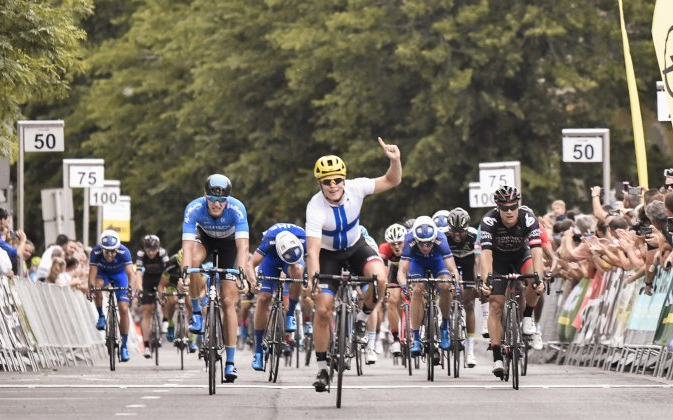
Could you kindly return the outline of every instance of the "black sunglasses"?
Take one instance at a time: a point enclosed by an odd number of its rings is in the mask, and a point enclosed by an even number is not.
[[[339,185],[344,182],[344,178],[336,178],[332,179],[321,180],[322,185],[328,186],[335,185]]]
[[[673,189],[673,183],[669,183],[671,184],[664,184],[663,188],[666,189]]]
[[[518,209],[519,205],[517,204],[513,204],[508,206],[502,205],[498,205],[499,210],[502,211],[506,212],[511,211],[515,211]]]

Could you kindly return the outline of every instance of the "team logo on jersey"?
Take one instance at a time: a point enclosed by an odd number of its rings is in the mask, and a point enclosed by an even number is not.
[[[535,218],[528,214],[526,214],[525,217],[526,228],[532,226],[535,222]]]
[[[482,221],[483,221],[483,223],[491,227],[495,225],[497,219],[489,217],[484,217]]]

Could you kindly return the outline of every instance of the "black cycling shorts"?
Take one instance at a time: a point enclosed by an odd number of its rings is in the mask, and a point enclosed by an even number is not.
[[[148,304],[153,304],[156,298],[148,293],[156,293],[156,290],[161,280],[161,276],[153,276],[144,274],[142,281],[142,290],[147,293],[143,293],[141,296],[141,304],[145,305]]]
[[[371,261],[376,260],[383,262],[382,258],[370,247],[362,236],[352,247],[343,250],[333,251],[321,249],[319,259],[321,270],[321,274],[327,274],[340,275],[342,268],[347,268],[352,274],[360,276],[364,274],[363,271],[366,264]],[[325,281],[321,280],[319,284],[323,292],[328,291],[333,295],[336,294],[339,285],[339,281]]]
[[[392,284],[399,285],[397,277],[398,271],[398,265],[393,265],[392,263],[389,267],[388,280],[388,284]]]
[[[493,273],[502,275],[513,274],[518,274],[522,273],[524,266],[532,257],[529,249],[527,248],[521,251],[509,253],[501,252],[493,252]],[[492,290],[490,295],[505,295],[506,285],[506,280],[491,280]]]
[[[218,262],[217,267],[226,269],[233,268],[236,262],[237,252],[236,241],[232,238],[214,238],[209,236],[202,230],[200,226],[197,226],[197,236],[195,240],[206,248],[207,256],[207,260],[209,260],[214,251],[217,251]]]

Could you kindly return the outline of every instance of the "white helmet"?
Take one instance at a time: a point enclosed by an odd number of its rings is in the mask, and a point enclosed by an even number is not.
[[[421,216],[416,219],[412,228],[413,236],[417,242],[430,242],[435,240],[437,236],[438,230],[436,225],[432,219],[428,216]]]
[[[298,262],[302,259],[304,252],[303,246],[300,240],[293,234],[289,231],[283,231],[278,233],[275,239],[276,250],[279,257],[285,262],[289,264],[294,264]]]
[[[407,233],[407,229],[403,226],[396,223],[389,226],[386,230],[384,236],[386,242],[390,243],[394,243],[403,242]]]
[[[117,250],[120,245],[120,239],[118,234],[115,230],[109,229],[104,231],[103,231],[100,237],[99,243],[102,249],[107,250]]]
[[[446,233],[449,231],[448,218],[450,213],[446,210],[438,210],[432,217],[432,218],[440,232]]]

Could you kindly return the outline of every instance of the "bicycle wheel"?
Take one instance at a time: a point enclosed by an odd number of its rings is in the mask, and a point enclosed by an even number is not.
[[[309,366],[310,365],[310,361],[313,350],[313,338],[312,334],[306,334],[304,337],[304,343],[303,341],[304,347],[303,345],[305,352],[305,366]]]
[[[299,369],[300,365],[300,347],[299,349],[300,338],[299,327],[298,327],[294,334],[294,348],[296,363],[296,368]]]
[[[161,321],[158,312],[155,307],[151,330],[151,342],[152,352],[154,353],[155,363],[156,366],[159,366],[159,347],[161,339]]]
[[[108,351],[110,367],[110,371],[115,371],[116,355],[116,333],[115,312],[113,299],[111,296],[108,305],[108,314],[106,326],[106,344]]]
[[[404,355],[408,369],[409,376],[412,376],[412,371],[411,354],[410,350],[412,342],[412,338],[409,315],[408,312],[408,308],[405,304],[403,311],[403,315],[404,329],[403,327],[404,335]]]
[[[207,332],[208,336],[207,341],[204,346],[205,352],[207,359],[208,380],[209,386],[209,395],[212,395],[216,393],[217,361],[217,332],[218,326],[216,314],[218,309],[215,305],[213,300],[209,301],[208,313],[209,323]]]
[[[528,354],[530,347],[530,340],[523,337],[523,339],[521,345],[522,349],[521,366],[521,370],[520,372],[521,376],[526,376],[527,372],[528,358]]]
[[[459,378],[460,372],[461,352],[462,344],[460,335],[461,333],[462,310],[459,303],[454,299],[451,311],[451,341],[452,339],[451,348],[453,356],[453,374],[454,378]]]
[[[346,320],[347,316],[344,303],[339,305],[337,312],[337,332],[338,362],[337,400],[336,403],[337,408],[341,407],[343,376],[345,368],[346,338]]]
[[[427,347],[426,352],[427,376],[427,380],[434,381],[434,371],[435,343],[435,308],[433,300],[429,298],[426,312],[426,326],[425,330]]]
[[[350,344],[351,356],[355,358],[356,370],[357,377],[363,375],[362,367],[363,363],[362,356],[364,346],[357,341],[356,335],[354,332],[354,322],[355,314],[348,317],[348,322],[350,333]]]
[[[518,313],[518,311],[513,309],[514,314],[510,318],[510,324],[507,329],[510,329],[510,341],[511,363],[511,367],[512,385],[515,390],[519,390],[519,377],[520,347],[519,349],[520,341]]]
[[[278,376],[280,357],[281,357],[284,337],[284,325],[283,321],[284,319],[282,309],[278,308],[275,314],[275,319],[273,346],[273,353],[271,357],[271,366],[272,364],[271,374],[272,378],[270,378],[274,384],[276,381]]]
[[[181,370],[184,370],[184,355],[186,343],[185,324],[185,317],[183,311],[179,311],[177,317],[175,336],[176,336],[175,342],[177,343],[179,354],[180,352],[180,362]]]

